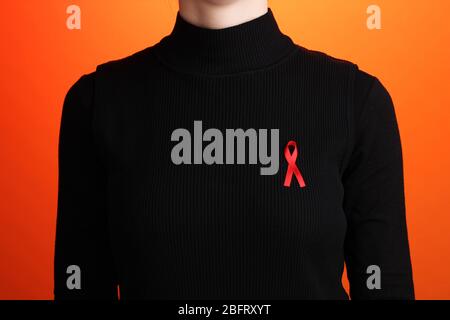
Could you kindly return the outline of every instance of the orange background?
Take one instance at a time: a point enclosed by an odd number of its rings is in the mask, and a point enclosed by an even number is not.
[[[46,1],[28,0],[24,1],[2,1],[0,13],[1,56],[0,114],[0,299],[52,299],[53,280],[52,276],[57,194],[57,147],[62,103],[67,90],[82,74],[93,71],[97,64],[125,56],[151,45],[171,31],[177,8],[176,0],[100,0]],[[450,299],[450,152],[448,148],[450,135],[450,25],[447,21],[450,8],[450,1],[444,0],[370,0],[336,0],[301,1],[273,0],[269,3],[282,30],[301,45],[355,62],[364,70],[379,77],[391,94],[395,104],[403,144],[407,217],[417,299]],[[366,26],[366,9],[371,4],[378,4],[382,11],[382,30],[369,30]],[[68,30],[66,26],[66,9],[71,3],[81,6],[81,30]]]

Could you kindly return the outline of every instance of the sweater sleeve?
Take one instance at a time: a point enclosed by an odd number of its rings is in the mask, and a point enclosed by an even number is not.
[[[387,90],[377,78],[358,69],[355,84],[355,98],[352,116],[354,142],[348,162],[343,172],[344,196],[344,209],[347,217],[348,227],[345,242],[345,258],[350,288],[350,299],[414,299],[414,291],[406,222],[402,152],[399,129],[392,100]]]
[[[94,73],[84,75],[72,86],[66,95],[63,106],[59,136],[58,157],[58,195],[54,266],[54,299],[117,299],[117,287],[114,274],[114,268],[108,241],[106,210],[105,202],[106,198],[105,186],[106,176],[106,170],[94,141],[92,114],[93,109]]]

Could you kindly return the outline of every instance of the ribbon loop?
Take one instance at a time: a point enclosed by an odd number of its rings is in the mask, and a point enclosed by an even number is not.
[[[293,173],[294,174],[299,184],[302,188],[306,186],[306,185],[302,176],[296,164],[296,159],[298,155],[297,146],[296,142],[292,140],[290,140],[287,144],[284,150],[284,154],[287,162],[288,162],[288,167],[287,172],[285,177],[284,186],[286,187],[290,187],[292,178]],[[291,153],[289,149],[290,146],[295,147],[291,155]]]

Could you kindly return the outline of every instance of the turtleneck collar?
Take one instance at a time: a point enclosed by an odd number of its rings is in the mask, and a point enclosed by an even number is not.
[[[171,33],[162,39],[156,46],[156,53],[163,62],[180,71],[204,74],[228,74],[260,69],[274,64],[293,51],[296,47],[292,40],[281,32],[274,17],[272,10],[269,8],[265,14],[249,21],[233,26],[221,29],[210,29],[193,25],[182,18],[178,11],[175,23]]]

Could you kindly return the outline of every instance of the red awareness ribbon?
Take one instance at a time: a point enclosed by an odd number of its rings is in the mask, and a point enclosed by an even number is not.
[[[302,176],[296,164],[296,159],[298,154],[296,141],[290,140],[287,144],[284,150],[284,154],[286,159],[288,163],[288,167],[287,172],[285,177],[284,186],[286,187],[290,187],[291,182],[292,178],[293,173],[296,177],[299,184],[302,188],[306,186],[306,185]],[[295,147],[291,155],[289,148],[290,146]]]

